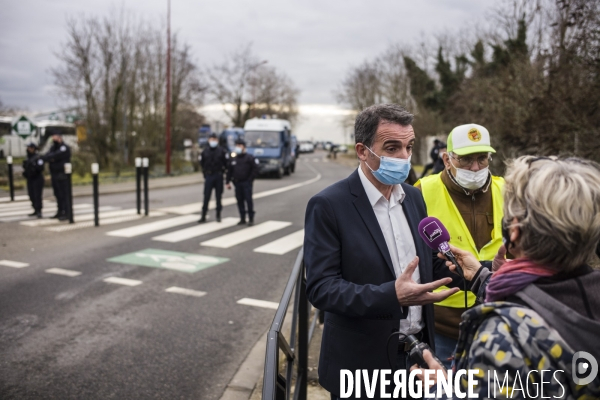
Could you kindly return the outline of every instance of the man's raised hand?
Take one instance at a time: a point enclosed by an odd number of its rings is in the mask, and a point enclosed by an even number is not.
[[[415,257],[408,265],[401,275],[397,279],[395,283],[396,294],[400,305],[405,306],[425,305],[442,301],[451,295],[459,291],[458,287],[434,293],[431,292],[440,287],[448,284],[452,282],[452,278],[445,278],[429,283],[420,284],[415,282],[412,278],[414,272],[418,265],[419,258]]]

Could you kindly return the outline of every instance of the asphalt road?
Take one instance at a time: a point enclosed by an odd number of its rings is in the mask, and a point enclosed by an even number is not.
[[[242,233],[237,237],[244,241],[229,248],[215,247],[223,244],[223,240],[200,244],[246,228],[234,226],[175,242],[152,240],[156,237],[199,225],[193,222],[128,237],[106,235],[110,232],[191,215],[188,204],[201,201],[202,186],[190,186],[150,191],[150,207],[152,211],[169,208],[162,216],[150,217],[98,227],[80,227],[65,231],[47,230],[55,225],[26,226],[20,221],[0,222],[0,259],[29,264],[21,269],[0,264],[0,399],[40,399],[218,399],[251,348],[267,329],[273,319],[274,309],[237,303],[242,297],[278,303],[298,251],[297,247],[282,254],[259,253],[253,250],[299,231],[303,228],[306,203],[312,195],[349,174],[352,168],[333,162],[325,162],[325,152],[301,156],[294,175],[280,179],[260,179],[255,182],[254,193],[264,193],[255,203],[257,225],[269,221],[280,221],[286,224],[268,223],[262,236],[250,239]],[[222,263],[193,273],[179,270],[181,262],[171,262],[168,269],[107,261],[114,257],[147,249],[166,250],[229,259]],[[135,207],[134,193],[101,196],[101,205],[123,210]],[[104,282],[112,276],[141,282],[134,286]],[[223,218],[238,218],[237,206],[233,204],[224,207]],[[193,290],[195,295],[166,292],[171,287]],[[81,273],[73,277],[46,272],[57,267],[59,273]],[[74,204],[92,204],[91,198],[77,198]],[[301,183],[287,190],[270,191]],[[284,241],[273,247],[285,249]],[[232,197],[234,192],[226,190],[225,197]]]

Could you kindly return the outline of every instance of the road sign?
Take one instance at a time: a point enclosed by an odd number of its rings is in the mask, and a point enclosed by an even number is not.
[[[13,135],[18,135],[23,138],[27,137],[34,133],[36,129],[36,125],[26,116],[23,115],[13,120],[11,126]]]
[[[147,249],[136,252],[126,254],[106,260],[111,262],[166,269],[184,272],[193,273],[229,261],[228,258],[217,257],[190,253],[177,252],[158,249]]]

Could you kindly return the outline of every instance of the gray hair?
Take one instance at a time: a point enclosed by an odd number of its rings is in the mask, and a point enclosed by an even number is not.
[[[414,116],[403,107],[396,104],[378,104],[366,108],[357,115],[355,122],[355,142],[371,147],[374,141],[378,126],[382,123],[393,124],[397,124],[403,126],[407,126],[412,124]]]
[[[560,270],[570,270],[595,259],[595,251],[600,239],[600,165],[591,161],[576,158],[562,159],[525,156],[516,159],[508,164],[504,194],[504,219],[509,224],[516,217],[521,231],[519,243],[525,255],[535,262]]]

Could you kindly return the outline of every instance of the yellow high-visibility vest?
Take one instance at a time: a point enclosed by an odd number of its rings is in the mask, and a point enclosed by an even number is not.
[[[481,261],[493,259],[502,243],[502,231],[503,203],[502,190],[505,180],[501,177],[492,176],[491,188],[492,192],[493,213],[494,223],[491,240],[482,249],[478,251],[472,236],[441,178],[441,174],[431,175],[420,180],[421,189],[427,208],[428,215],[438,218],[444,224],[450,235],[450,243],[456,247],[470,252]],[[464,308],[464,291],[459,291],[436,305],[454,308]],[[469,290],[468,295],[468,302],[469,308],[475,304],[476,296]],[[447,287],[441,287],[435,291],[447,290]]]

